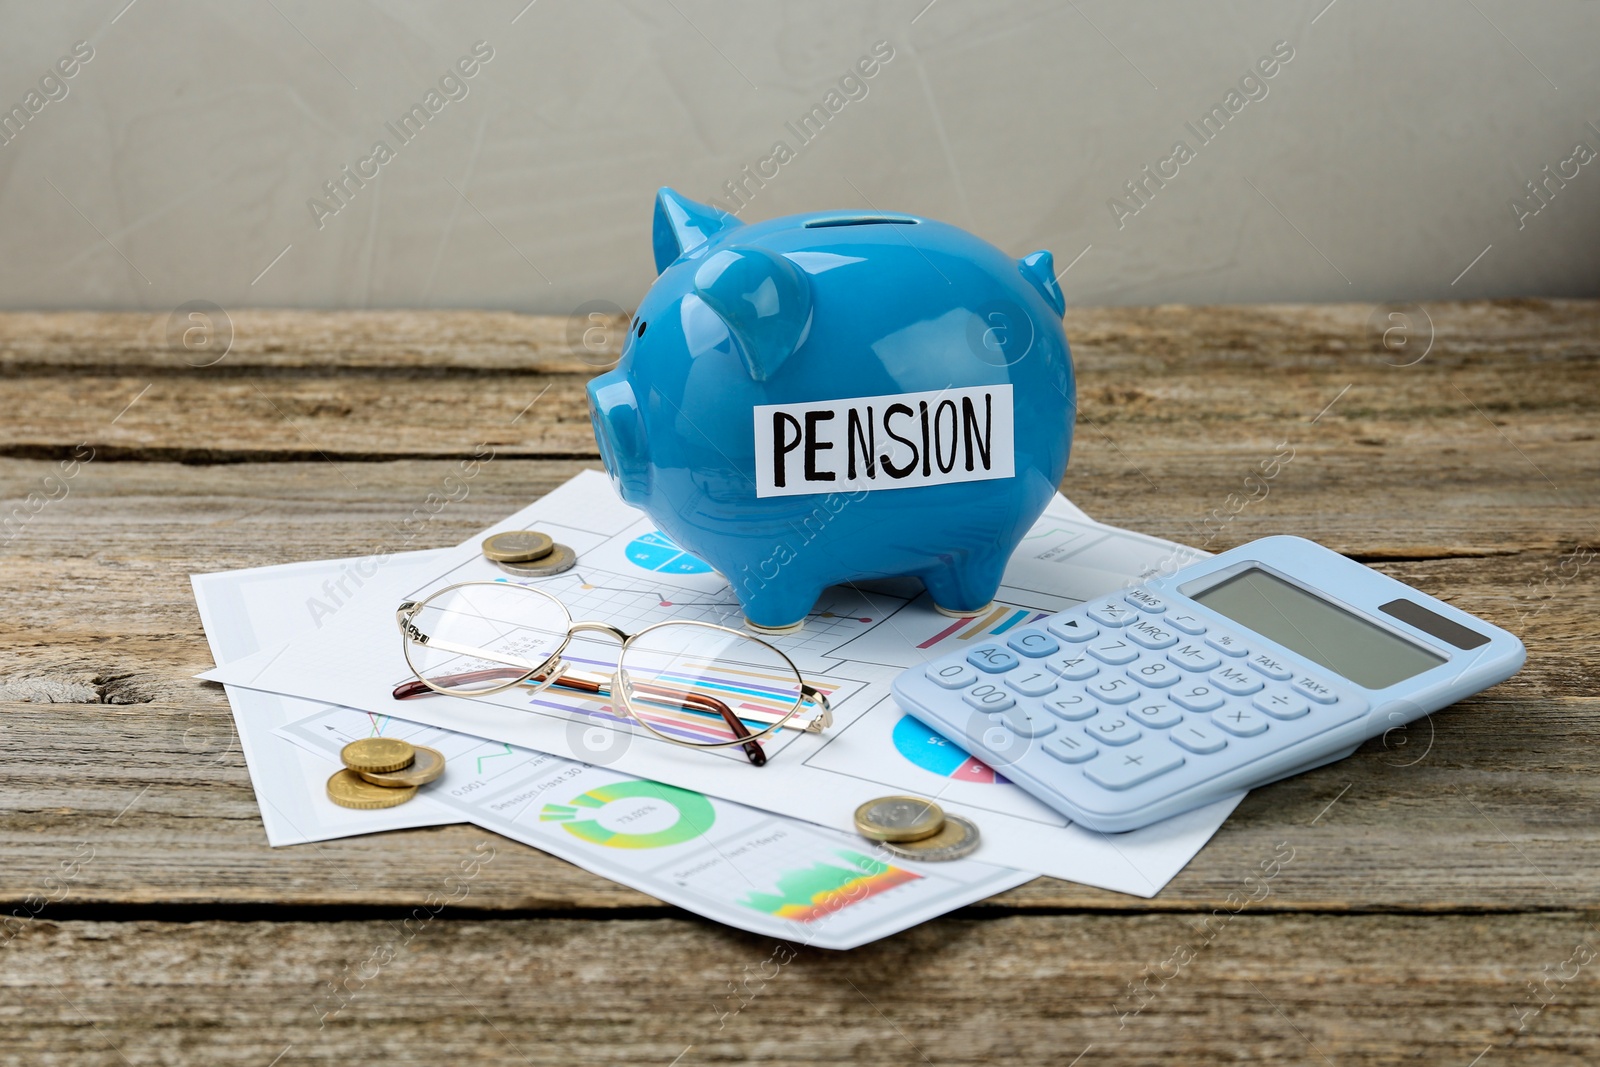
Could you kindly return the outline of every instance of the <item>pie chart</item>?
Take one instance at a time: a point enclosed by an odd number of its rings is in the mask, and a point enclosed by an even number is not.
[[[684,843],[702,836],[715,821],[715,808],[703,794],[655,782],[641,780],[614,783],[589,790],[566,803],[545,803],[539,821],[558,823],[573,835],[592,844],[621,849],[650,849]]]
[[[627,545],[624,551],[629,562],[642,569],[665,574],[696,574],[709,573],[712,569],[704,560],[683,550],[664,534],[659,531],[653,531],[634,539]]]
[[[910,716],[902,716],[893,729],[892,740],[897,751],[916,766],[935,774],[961,781],[991,784],[1008,784],[1008,780],[980,761],[972,757],[953,743]]]

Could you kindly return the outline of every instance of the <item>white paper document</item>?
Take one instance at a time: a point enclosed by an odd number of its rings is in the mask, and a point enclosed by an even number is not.
[[[895,857],[865,839],[685,790],[518,747],[347,708],[325,707],[279,730],[283,736],[323,756],[326,766],[337,767],[339,749],[356,738],[379,735],[397,737],[442,751],[448,763],[443,777],[425,788],[428,796],[460,819],[562,857],[586,869],[722,923],[817,947],[844,949],[872,941],[1031,880],[1035,875],[968,860],[940,863],[913,863]]]
[[[1015,553],[993,609],[972,618],[952,619],[936,612],[916,581],[896,580],[829,589],[798,633],[771,638],[834,705],[834,726],[821,735],[788,729],[763,741],[770,762],[758,769],[733,750],[688,749],[634,729],[604,698],[552,688],[538,693],[520,686],[477,699],[434,695],[396,702],[391,690],[410,679],[394,617],[395,605],[460,581],[509,580],[534,585],[565,602],[574,619],[602,620],[629,632],[673,618],[740,626],[743,617],[726,579],[664,537],[643,514],[619,502],[603,474],[587,471],[496,527],[541,529],[578,552],[579,563],[565,574],[539,579],[511,578],[481,556],[476,539],[442,553],[419,569],[376,577],[315,634],[203,675],[214,680],[319,700],[568,758],[849,831],[858,804],[890,792],[925,795],[980,825],[984,841],[975,859],[1151,897],[1191,859],[1238,802],[1233,797],[1136,832],[1108,836],[1076,826],[896,708],[888,686],[898,671],[956,647],[1132,584],[1151,573],[1201,557],[1195,550],[1093,522],[1058,496]],[[575,668],[611,672],[617,645],[579,637],[564,655]]]
[[[384,830],[464,822],[461,815],[422,796],[398,808],[375,811],[354,811],[333,804],[326,796],[325,781],[338,768],[279,737],[274,730],[320,706],[313,702],[235,686],[225,687],[269,842],[275,848]],[[236,660],[317,629],[328,614],[322,610],[331,603],[327,586],[340,604],[353,590],[351,561],[334,560],[275,566],[190,576],[211,652],[219,664]],[[391,566],[424,562],[437,556],[437,552],[415,552],[396,557]],[[337,583],[342,581],[348,593],[341,597]]]
[[[285,845],[393,829],[469,821],[719,922],[797,943],[837,949],[855,947],[1030,881],[1035,875],[974,861],[922,864],[899,860],[857,836],[533,751],[384,716],[228,685],[228,693],[271,844]],[[204,575],[192,579],[213,653],[219,660],[281,643],[282,638],[314,627],[349,601],[356,560],[311,562]],[[441,750],[447,758],[446,774],[401,807],[374,811],[342,809],[326,798],[325,781],[340,768],[339,751],[350,740],[373,735],[394,736]],[[386,570],[430,559],[435,552],[397,556]]]

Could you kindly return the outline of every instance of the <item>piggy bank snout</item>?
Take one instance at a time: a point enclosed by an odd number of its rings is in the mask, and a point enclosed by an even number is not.
[[[603,462],[621,498],[629,504],[640,505],[649,498],[650,484],[648,453],[643,419],[631,384],[624,378],[613,372],[593,379],[587,387],[590,416]]]

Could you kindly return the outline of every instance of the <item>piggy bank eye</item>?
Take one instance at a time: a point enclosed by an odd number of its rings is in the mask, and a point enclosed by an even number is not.
[[[642,337],[645,332],[648,323],[644,320],[639,320],[634,334],[638,337]]]

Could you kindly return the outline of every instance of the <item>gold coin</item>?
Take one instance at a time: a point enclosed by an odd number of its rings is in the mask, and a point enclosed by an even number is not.
[[[510,574],[526,577],[541,577],[555,575],[571,569],[577,561],[576,553],[570,547],[560,544],[555,544],[549,554],[535,561],[526,563],[494,561],[496,566]]]
[[[939,832],[945,821],[945,816],[940,806],[933,801],[912,796],[894,795],[869,801],[856,809],[854,817],[857,830],[863,836],[872,840],[888,842],[911,842],[931,837]]]
[[[914,842],[883,842],[881,847],[894,855],[908,859],[928,862],[947,861],[963,858],[976,850],[980,843],[980,834],[976,825],[964,818],[954,815],[947,815],[943,827],[935,835]]]
[[[503,532],[491,536],[482,541],[482,550],[485,557],[494,562],[529,562],[541,559],[550,554],[554,546],[552,538],[541,532],[529,530]]]
[[[370,737],[348,743],[341,751],[341,759],[345,766],[353,771],[387,772],[396,771],[409,766],[415,757],[415,747],[401,739],[385,737]]]
[[[430,747],[418,745],[415,749],[415,760],[411,765],[398,771],[384,773],[361,771],[357,772],[362,779],[375,785],[391,788],[422,786],[439,778],[445,768],[445,758],[442,753]]]
[[[344,768],[329,778],[326,788],[329,799],[339,806],[355,809],[378,809],[394,807],[411,800],[417,792],[416,787],[391,788],[373,784],[363,780],[357,773]]]

